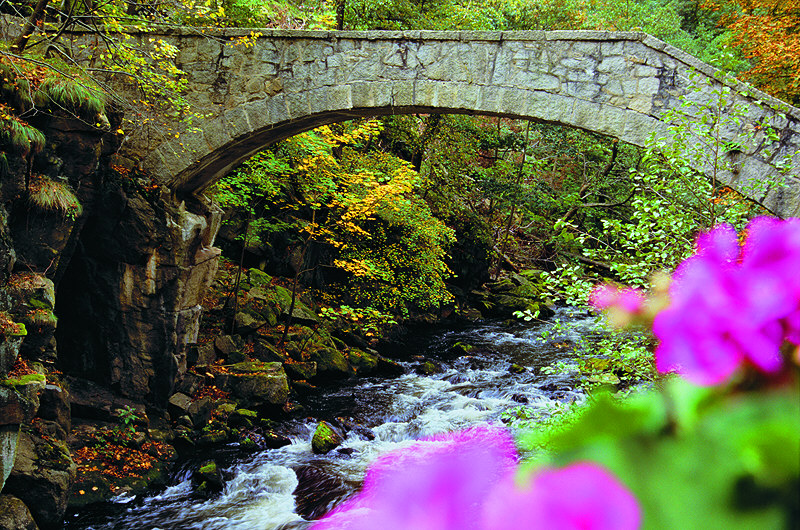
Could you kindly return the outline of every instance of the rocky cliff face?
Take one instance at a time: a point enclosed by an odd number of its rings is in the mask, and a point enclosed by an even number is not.
[[[213,246],[221,214],[199,200],[189,205],[173,200],[168,190],[150,186],[145,177],[111,165],[117,141],[113,135],[71,118],[40,116],[27,125],[43,133],[44,142],[38,151],[1,144],[4,164],[0,181],[0,456],[0,487],[4,506],[28,505],[29,513],[19,527],[59,527],[77,470],[64,442],[69,434],[72,409],[82,415],[87,412],[70,401],[69,386],[56,370],[98,382],[117,394],[162,410],[186,369],[186,344],[196,341],[204,293],[215,274],[220,251]]]
[[[57,312],[61,315],[61,324],[57,333],[60,363],[68,372],[106,383],[126,396],[139,399],[144,397],[153,404],[164,405],[176,381],[186,370],[186,344],[196,340],[203,294],[216,273],[219,251],[213,245],[219,214],[198,204],[194,206],[201,214],[189,212],[183,205],[170,204],[168,196],[155,196],[148,200],[136,191],[126,191],[119,182],[110,182],[102,190],[96,211],[86,223],[79,246],[60,283]]]

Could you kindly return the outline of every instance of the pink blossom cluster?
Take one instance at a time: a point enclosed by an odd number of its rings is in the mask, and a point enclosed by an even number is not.
[[[641,520],[640,508],[632,494],[612,475],[593,463],[579,463],[560,469],[544,469],[524,480],[517,480],[517,454],[513,441],[504,427],[483,425],[418,442],[409,447],[384,454],[375,461],[368,471],[362,490],[357,496],[341,505],[313,526],[312,530],[573,530],[625,530],[638,528]]]
[[[720,225],[698,238],[695,254],[680,264],[674,274],[669,290],[669,305],[653,318],[653,333],[660,342],[655,352],[657,369],[662,372],[677,372],[698,385],[714,385],[723,383],[745,364],[754,366],[765,373],[777,373],[783,365],[781,346],[786,342],[800,345],[800,219],[781,220],[769,217],[758,217],[748,224],[744,244],[740,246],[736,232],[729,224]],[[599,309],[609,310],[614,319],[620,321],[619,314],[636,315],[641,313],[645,305],[643,292],[629,288],[621,290],[612,286],[603,285],[596,288],[590,301]]]
[[[776,373],[783,365],[781,347],[785,341],[800,345],[800,219],[782,220],[761,216],[748,223],[744,245],[739,244],[736,231],[730,225],[720,225],[698,239],[696,252],[676,269],[669,291],[670,305],[655,317],[652,330],[660,342],[656,351],[656,367],[663,372],[676,371],[699,385],[715,385],[725,381],[744,364],[752,365],[765,373]]]

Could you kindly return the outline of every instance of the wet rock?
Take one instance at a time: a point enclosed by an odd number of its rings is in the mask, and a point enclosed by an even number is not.
[[[358,423],[350,419],[339,417],[337,420],[338,424],[348,432],[352,432],[358,435],[362,440],[374,440],[376,436],[373,430]]]
[[[355,449],[353,448],[338,448],[337,451],[340,455],[341,454],[348,456],[352,455],[355,451]]]
[[[23,431],[20,436],[13,470],[7,479],[3,492],[19,498],[28,506],[38,526],[45,528],[55,527],[61,523],[67,504],[70,489],[76,477],[77,467],[71,458],[68,448],[61,442],[43,439]]]
[[[508,370],[511,373],[515,374],[519,374],[523,373],[527,371],[526,368],[518,364],[514,363],[515,364],[511,364]]]
[[[18,439],[20,431],[20,425],[16,424],[0,425],[0,490],[1,492],[5,482],[12,470],[16,454]]]
[[[461,342],[456,342],[453,346],[449,348],[448,353],[457,356],[466,355],[472,352],[475,348],[475,346],[467,343]]]
[[[443,372],[443,368],[440,364],[430,360],[426,360],[421,363],[415,367],[415,372],[422,375],[431,375]]]
[[[403,366],[396,362],[381,356],[379,357],[375,372],[376,374],[391,377],[396,377],[405,374],[405,369]]]
[[[263,442],[266,448],[273,449],[277,449],[291,444],[291,439],[272,430],[268,430],[263,433]]]
[[[344,440],[344,436],[340,429],[325,421],[321,421],[318,425],[312,439],[312,452],[316,454],[325,454],[339,446]]]
[[[298,480],[298,484],[293,493],[295,497],[296,509],[297,513],[305,519],[310,520],[316,519],[327,513],[329,507],[344,499],[350,491],[341,478],[326,471],[315,465],[311,464],[298,467],[295,471]]]
[[[222,473],[217,464],[214,460],[207,460],[200,465],[192,474],[192,483],[197,487],[202,487],[205,483],[205,492],[220,492],[224,487],[224,479]]]
[[[4,530],[39,530],[28,508],[23,501],[11,495],[0,495],[0,528]]]

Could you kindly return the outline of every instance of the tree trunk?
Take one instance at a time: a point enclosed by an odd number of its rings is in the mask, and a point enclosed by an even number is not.
[[[346,0],[337,0],[336,7],[336,30],[343,31],[344,24],[345,8],[345,4]]]
[[[38,1],[31,16],[26,23],[22,33],[15,41],[10,48],[11,53],[18,54],[18,55],[23,53],[27,46],[30,38],[34,32],[38,22],[43,19],[44,12],[50,0],[38,0]]]

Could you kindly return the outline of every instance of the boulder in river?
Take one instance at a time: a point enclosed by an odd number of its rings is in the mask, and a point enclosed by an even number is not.
[[[195,487],[195,495],[202,497],[207,497],[215,493],[222,491],[224,487],[224,480],[220,469],[214,460],[206,460],[192,473],[192,482]]]
[[[340,430],[329,423],[321,420],[316,429],[312,439],[312,452],[316,454],[325,454],[342,444],[344,440],[344,435]]]

